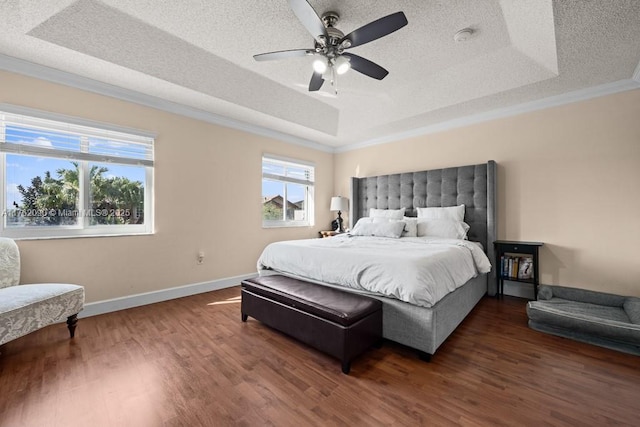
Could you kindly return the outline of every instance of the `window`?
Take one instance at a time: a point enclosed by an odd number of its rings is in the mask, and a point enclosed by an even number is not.
[[[313,210],[314,168],[312,164],[277,157],[265,154],[262,159],[262,217],[263,227],[309,226],[313,224]]]
[[[10,111],[0,111],[0,203],[3,215],[0,224],[0,235],[15,238],[63,237],[95,235],[145,234],[153,231],[152,189],[153,173],[153,148],[154,140],[152,136],[113,128],[109,129],[77,119],[23,109],[19,107],[4,108]]]

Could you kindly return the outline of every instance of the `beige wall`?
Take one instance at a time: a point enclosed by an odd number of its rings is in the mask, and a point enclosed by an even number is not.
[[[636,244],[640,239],[640,90],[609,96],[443,132],[334,155],[178,116],[157,110],[10,73],[0,72],[0,101],[149,131],[157,133],[155,183],[156,234],[149,236],[19,241],[23,262],[23,282],[61,281],[85,284],[88,303],[252,273],[259,253],[270,241],[312,237],[334,218],[327,208],[332,194],[348,195],[350,175],[364,176],[478,163],[492,159],[498,161],[498,183],[499,238],[545,241],[541,254],[541,282],[615,292],[640,296],[640,264]],[[260,213],[260,158],[264,152],[312,161],[316,163],[316,226],[296,229],[262,229]],[[206,263],[199,267],[194,260],[199,249],[206,251]]]
[[[541,252],[541,283],[578,287],[640,296],[640,197],[640,89],[622,93],[443,132],[337,154],[335,161],[335,193],[348,194],[350,176],[365,176],[481,163],[492,159],[498,163],[498,238],[540,241],[546,243]]]
[[[7,103],[149,131],[156,133],[155,202],[156,234],[148,236],[87,238],[19,241],[22,258],[22,282],[60,281],[85,284],[87,303],[248,274],[256,272],[256,261],[265,244],[277,240],[316,237],[318,230],[326,228],[333,216],[327,209],[333,189],[333,154],[318,151],[235,130],[214,125],[122,101],[10,73],[0,72],[0,103]],[[316,227],[282,229],[261,229],[261,157],[264,152],[314,162],[316,166]],[[201,249],[207,254],[204,265],[196,266],[196,255]]]

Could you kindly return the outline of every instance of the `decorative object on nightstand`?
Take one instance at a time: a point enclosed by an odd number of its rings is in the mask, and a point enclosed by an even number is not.
[[[533,284],[534,288],[534,300],[537,299],[537,294],[539,282],[539,275],[538,250],[544,244],[539,242],[509,241],[505,240],[498,240],[494,242],[496,257],[496,269],[497,291],[496,296],[504,296],[504,280]]]
[[[336,220],[332,222],[333,230],[342,233],[345,231],[343,227],[343,220],[341,217],[341,211],[346,211],[348,208],[348,199],[344,197],[339,196],[331,197],[330,211],[338,211],[338,216]]]

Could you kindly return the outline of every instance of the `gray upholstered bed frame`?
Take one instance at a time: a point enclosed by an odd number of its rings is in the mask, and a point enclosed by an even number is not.
[[[493,266],[495,260],[493,243],[496,239],[497,228],[496,189],[496,162],[490,161],[484,164],[362,178],[351,178],[351,204],[349,217],[352,227],[360,217],[367,216],[370,208],[387,209],[406,208],[406,216],[416,216],[416,207],[439,207],[465,205],[465,220],[471,227],[468,234],[469,240],[481,242]],[[383,303],[383,337],[417,349],[425,356],[432,355],[486,293],[496,295],[495,265],[490,273],[480,275],[444,298],[431,308],[418,307],[398,300],[378,296]]]

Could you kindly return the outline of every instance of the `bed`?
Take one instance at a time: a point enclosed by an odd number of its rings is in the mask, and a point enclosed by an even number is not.
[[[399,256],[401,249],[394,248],[390,253],[396,253],[397,258],[385,266],[381,261],[378,270],[392,270],[395,262],[400,268],[392,272],[391,279],[380,278],[380,283],[371,282],[366,289],[359,289],[348,276],[334,277],[332,273],[346,251],[356,251],[350,247],[356,239],[345,235],[326,239],[310,239],[306,241],[277,242],[266,247],[257,263],[260,275],[282,274],[352,292],[367,294],[383,302],[383,337],[418,350],[422,358],[429,359],[485,294],[496,295],[495,276],[493,242],[496,238],[496,165],[494,161],[481,164],[424,171],[351,179],[350,213],[349,218],[352,228],[360,218],[368,216],[372,209],[385,210],[396,210],[404,208],[404,217],[417,217],[419,208],[464,206],[464,221],[470,226],[467,235],[469,242],[443,242],[448,250],[470,252],[474,258],[478,248],[485,252],[488,267],[472,274],[461,272],[456,280],[462,281],[444,292],[431,290],[427,293],[440,293],[433,303],[419,295],[408,299],[401,295],[384,295],[382,290],[388,285],[384,282],[400,277],[408,282],[400,285],[410,288],[410,275],[402,275],[402,260],[409,256]],[[294,267],[303,263],[317,264],[316,273],[301,272]],[[431,249],[431,243],[427,242],[426,246],[419,246],[417,250]],[[364,273],[354,272],[360,282]],[[379,244],[374,237],[370,245]],[[403,239],[386,239],[390,241],[403,241]]]

